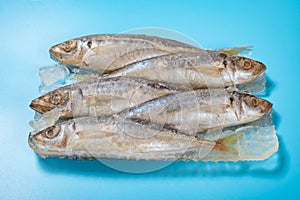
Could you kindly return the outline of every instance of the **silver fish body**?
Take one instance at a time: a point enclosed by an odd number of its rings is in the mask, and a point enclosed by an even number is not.
[[[271,110],[272,104],[267,101],[251,95],[228,91],[224,89],[200,89],[202,90],[188,91],[171,95],[147,102],[139,106],[128,111],[125,111],[120,114],[122,117],[145,120],[160,124],[170,128],[174,128],[189,135],[194,135],[200,132],[203,132],[247,123],[258,119]]]
[[[81,82],[67,86],[59,88],[40,97],[32,101],[30,107],[41,113],[45,113],[56,108],[60,108],[61,112],[61,118],[68,118],[86,116],[101,116],[114,114],[148,101],[157,98],[184,90],[184,88],[170,84],[154,81],[136,78],[116,77],[112,78],[100,78],[88,81]]]
[[[147,59],[178,52],[187,52],[201,51],[202,49],[183,43],[173,40],[152,36],[129,34],[100,34],[98,35],[94,35],[77,38],[58,44],[50,48],[50,55],[60,62],[67,65],[88,68],[100,72],[109,72],[123,67],[127,65]]]
[[[147,78],[147,79],[167,82],[184,85],[195,89],[204,88],[214,88],[242,84],[252,81],[265,71],[265,67],[262,63],[246,58],[237,56],[233,56],[215,51],[200,51],[196,53],[190,52],[171,54],[149,59],[129,65],[121,69],[114,71],[106,76],[112,77],[115,76]]]
[[[140,160],[176,160],[181,159],[183,155],[191,151],[197,151],[197,158],[200,159],[206,156],[214,148],[222,149],[213,141],[209,141],[179,134],[174,130],[169,130],[155,124],[150,124],[140,121],[139,122],[126,119],[109,117],[83,117],[62,122],[37,133],[30,133],[28,141],[31,148],[42,157],[57,157],[80,158],[88,159],[97,158],[131,159]]]

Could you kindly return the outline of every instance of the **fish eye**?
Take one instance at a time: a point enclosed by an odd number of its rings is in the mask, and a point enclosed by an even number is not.
[[[250,101],[251,106],[256,107],[258,106],[259,102],[257,98],[256,97],[252,97],[251,96]]]
[[[92,41],[88,41],[87,44],[87,45],[90,49],[92,46]]]
[[[243,69],[248,70],[252,68],[251,63],[249,60],[244,60],[243,65],[242,64]]]
[[[49,139],[53,139],[56,135],[57,136],[60,130],[60,127],[58,126],[51,126],[53,127],[49,127],[42,132],[42,135],[47,138]]]
[[[55,93],[51,95],[50,99],[50,103],[55,104],[53,105],[58,105],[62,102],[63,98],[62,94],[61,94],[57,92],[55,92]]]
[[[75,49],[77,46],[76,42],[72,41],[67,41],[67,43],[66,41],[62,47],[64,51],[68,53],[69,52]]]
[[[226,54],[221,52],[220,54],[219,52],[219,56],[223,59],[224,59],[228,56]]]

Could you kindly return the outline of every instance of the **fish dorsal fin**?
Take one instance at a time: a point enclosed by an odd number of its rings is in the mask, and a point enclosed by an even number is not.
[[[253,46],[240,46],[240,47],[224,48],[220,49],[216,49],[216,51],[221,52],[228,53],[226,54],[233,55],[251,55],[251,54],[253,50]]]

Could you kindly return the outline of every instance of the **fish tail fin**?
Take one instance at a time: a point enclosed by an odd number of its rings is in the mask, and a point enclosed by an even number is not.
[[[213,150],[216,151],[221,152],[234,154],[238,154],[238,148],[237,150],[236,145],[241,136],[238,134],[233,134],[233,135],[223,138],[217,141],[216,142],[216,143]]]

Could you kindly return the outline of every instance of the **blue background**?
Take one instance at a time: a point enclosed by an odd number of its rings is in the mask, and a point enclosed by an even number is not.
[[[56,198],[81,199],[85,197],[96,199],[118,199],[123,198],[140,199],[165,198],[180,199],[184,198],[223,199],[250,199],[254,198],[269,199],[286,199],[300,197],[300,171],[299,92],[300,59],[299,55],[300,27],[300,5],[299,1],[189,1],[96,1],[53,1],[34,0],[30,1],[0,1],[0,89],[0,199],[52,199]],[[162,170],[145,174],[130,174],[116,171],[105,166],[96,161],[79,161],[55,159],[39,159],[27,144],[28,133],[31,129],[27,122],[32,119],[34,113],[28,106],[31,100],[39,95],[38,90],[39,81],[38,67],[55,63],[49,59],[48,50],[50,46],[67,39],[94,33],[118,33],[135,28],[158,27],[173,29],[189,36],[206,48],[217,48],[247,45],[254,45],[255,49],[252,57],[267,64],[268,84],[270,92],[267,98],[273,102],[276,113],[276,126],[281,144],[276,167],[269,170],[251,170],[251,163],[221,164],[206,163],[178,162]]]

